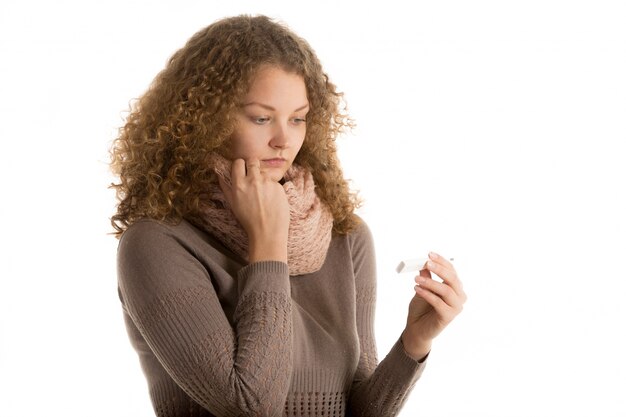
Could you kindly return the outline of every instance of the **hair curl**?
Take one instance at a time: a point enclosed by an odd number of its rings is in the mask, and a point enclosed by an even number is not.
[[[345,235],[359,223],[353,211],[361,204],[356,195],[350,191],[339,164],[335,143],[337,136],[355,125],[346,112],[342,97],[321,66],[320,62],[309,44],[286,27],[266,17],[242,15],[219,20],[193,35],[185,46],[173,55],[164,69],[159,73],[143,96],[131,104],[130,112],[111,148],[111,169],[121,180],[111,185],[118,199],[117,211],[110,219],[117,238],[136,220],[147,217],[175,224],[184,218],[193,221],[198,218],[201,195],[217,179],[206,159],[211,152],[227,155],[228,141],[235,127],[237,109],[260,68],[265,65],[273,65],[302,76],[305,82],[310,109],[307,116],[305,140],[294,162],[311,170],[319,198],[328,205],[334,217],[333,232]]]

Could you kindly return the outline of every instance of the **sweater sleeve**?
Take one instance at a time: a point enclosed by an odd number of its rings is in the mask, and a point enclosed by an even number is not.
[[[151,349],[169,375],[188,396],[213,414],[223,416],[282,416],[292,368],[292,330],[290,290],[288,267],[284,262],[267,261],[250,264],[239,271],[237,281],[239,300],[234,313],[234,326],[231,326],[219,302],[208,271],[194,255],[193,251],[180,242],[167,226],[154,222],[138,222],[123,234],[118,249],[118,284],[125,309]]]
[[[349,398],[350,415],[354,417],[377,416],[391,417],[398,414],[414,385],[423,372],[425,362],[419,362],[407,355],[399,338],[384,359],[378,363],[374,329],[374,319],[376,296],[376,267],[373,240],[369,229],[364,222],[356,236],[352,249],[356,288],[356,310],[357,330],[360,347],[360,355]]]

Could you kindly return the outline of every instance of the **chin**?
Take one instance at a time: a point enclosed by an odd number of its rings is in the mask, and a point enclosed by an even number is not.
[[[284,174],[275,174],[277,175],[272,174],[269,176],[272,181],[278,182],[282,182],[282,181],[284,178]]]
[[[277,182],[283,179],[286,172],[286,170],[277,168],[269,168],[265,170],[268,176],[272,181],[276,181]]]

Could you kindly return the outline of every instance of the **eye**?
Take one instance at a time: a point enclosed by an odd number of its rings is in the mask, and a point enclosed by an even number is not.
[[[268,117],[254,117],[253,116],[252,121],[257,124],[262,124],[266,123],[269,119]]]
[[[294,122],[298,123],[302,123],[306,122],[306,119],[304,118],[294,118]]]

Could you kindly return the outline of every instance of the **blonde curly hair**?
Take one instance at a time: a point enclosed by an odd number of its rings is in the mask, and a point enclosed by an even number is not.
[[[320,62],[309,44],[286,27],[265,16],[242,15],[219,20],[197,33],[171,57],[164,70],[159,73],[145,94],[133,103],[125,123],[111,147],[111,169],[120,179],[119,183],[111,183],[118,200],[117,211],[110,219],[117,238],[136,220],[146,217],[174,224],[184,218],[194,222],[198,219],[201,196],[217,178],[206,156],[214,152],[227,156],[229,139],[235,127],[235,115],[256,74],[262,66],[271,65],[302,76],[305,83],[310,109],[306,119],[306,137],[294,163],[311,170],[319,198],[328,205],[333,215],[333,232],[346,235],[360,222],[354,212],[360,203],[356,193],[351,192],[342,172],[337,156],[335,141],[338,135],[355,125],[346,112],[342,97],[321,66]]]

